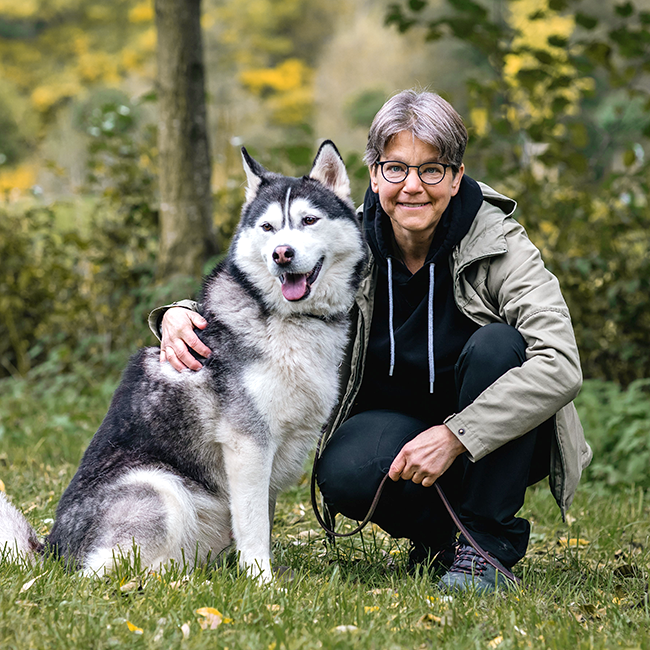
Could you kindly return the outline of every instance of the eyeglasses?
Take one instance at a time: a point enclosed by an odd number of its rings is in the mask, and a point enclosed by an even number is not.
[[[415,168],[421,181],[428,185],[435,185],[441,182],[444,178],[446,173],[446,169],[452,165],[435,162],[428,162],[418,166],[410,165],[400,161],[381,161],[376,163],[380,166],[382,174],[385,180],[391,183],[400,183],[406,180],[410,169]]]

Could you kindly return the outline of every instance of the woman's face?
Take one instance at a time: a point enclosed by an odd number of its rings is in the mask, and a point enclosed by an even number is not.
[[[464,171],[463,164],[455,177],[449,167],[443,181],[435,185],[427,185],[420,180],[416,169],[411,168],[406,179],[399,183],[391,183],[385,180],[378,165],[370,169],[371,187],[378,195],[382,207],[391,220],[393,229],[398,242],[403,238],[432,239],[435,229],[452,197],[457,194]],[[408,165],[419,165],[429,162],[439,162],[438,151],[432,146],[420,140],[408,131],[401,131],[390,140],[380,160],[402,161]]]

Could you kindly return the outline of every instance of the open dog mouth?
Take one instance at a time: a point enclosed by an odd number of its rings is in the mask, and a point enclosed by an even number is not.
[[[296,301],[301,300],[307,297],[311,290],[311,286],[317,278],[324,262],[324,257],[322,257],[312,270],[311,272],[302,274],[286,273],[279,276],[281,283],[281,288],[284,298],[289,301]]]

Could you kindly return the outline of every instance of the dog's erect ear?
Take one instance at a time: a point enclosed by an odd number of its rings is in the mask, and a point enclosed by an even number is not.
[[[350,189],[350,184],[343,160],[333,142],[326,140],[320,147],[315,159],[309,176],[314,179],[319,181],[345,201],[351,202]]]
[[[242,147],[241,151],[242,155],[243,166],[247,177],[248,184],[245,193],[245,198],[246,202],[250,202],[255,197],[264,176],[268,173],[266,169],[250,156],[245,147]]]

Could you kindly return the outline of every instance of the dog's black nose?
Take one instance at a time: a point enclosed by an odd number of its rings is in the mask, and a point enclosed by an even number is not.
[[[273,252],[272,257],[275,263],[281,266],[289,264],[292,260],[295,255],[295,250],[290,246],[286,245],[282,245],[276,247]]]

